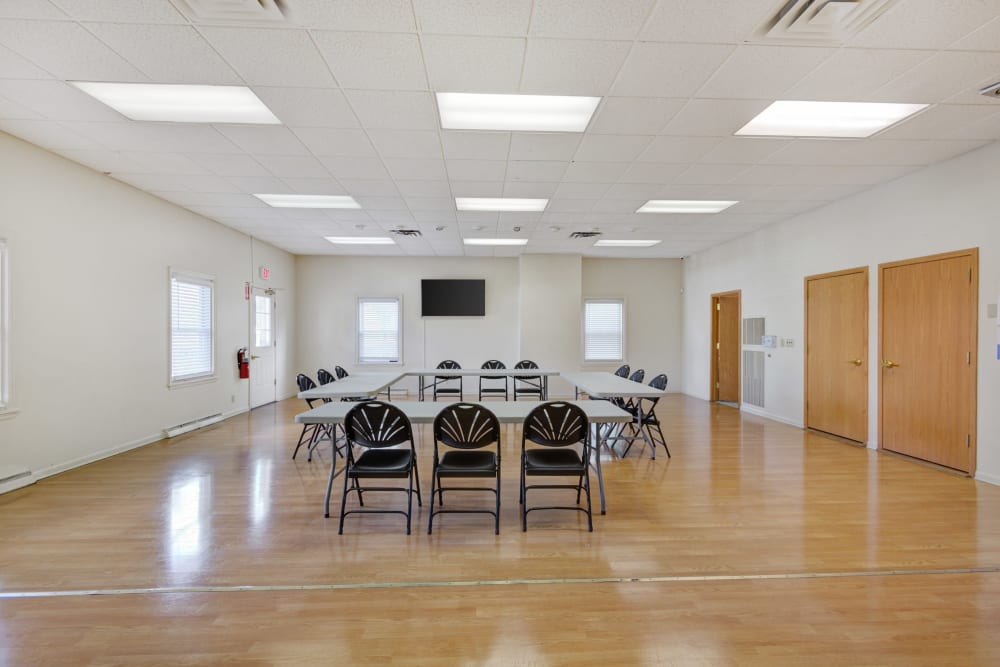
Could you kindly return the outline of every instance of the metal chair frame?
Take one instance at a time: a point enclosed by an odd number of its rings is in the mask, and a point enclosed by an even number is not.
[[[514,401],[516,401],[519,394],[524,395],[537,395],[540,401],[543,395],[542,380],[542,376],[515,376],[513,379],[513,393]],[[534,361],[528,360],[522,360],[515,364],[514,369],[535,369],[539,367]]]
[[[508,400],[509,393],[508,390],[508,376],[504,375],[491,376],[489,375],[479,375],[479,401],[483,401],[483,394],[491,395],[490,394],[500,395],[502,393],[505,401]],[[488,360],[481,365],[481,369],[501,369],[506,370],[506,366],[500,360]],[[499,387],[484,387],[483,381],[491,381],[502,380],[504,384],[502,389]]]

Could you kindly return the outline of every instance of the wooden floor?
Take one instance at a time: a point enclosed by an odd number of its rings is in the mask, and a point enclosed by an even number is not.
[[[207,429],[142,448],[0,496],[0,665],[310,665],[403,664],[426,665],[1000,665],[1000,489],[691,398],[670,394],[658,407],[674,458],[633,450],[627,458],[604,454],[608,515],[595,514],[593,534],[586,531],[585,519],[570,512],[534,512],[526,534],[520,531],[517,496],[519,429],[505,427],[502,531],[495,537],[488,515],[444,515],[426,535],[426,505],[416,516],[413,535],[406,536],[400,516],[349,516],[343,537],[321,511],[330,452],[311,462],[289,459],[300,428],[291,419],[304,405],[296,399],[261,408]],[[424,491],[430,487],[427,427],[419,438]]]

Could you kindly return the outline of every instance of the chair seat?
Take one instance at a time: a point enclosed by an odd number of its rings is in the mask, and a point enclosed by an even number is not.
[[[398,475],[406,478],[413,462],[412,452],[408,449],[387,449],[370,449],[365,451],[354,463],[350,470],[350,476],[354,477]]]
[[[586,470],[586,466],[577,452],[570,449],[527,449],[525,453],[525,470],[526,474],[547,475],[570,475],[583,474]]]
[[[437,469],[439,476],[470,476],[477,475],[491,477],[496,474],[497,464],[497,458],[494,451],[448,451],[442,456]]]

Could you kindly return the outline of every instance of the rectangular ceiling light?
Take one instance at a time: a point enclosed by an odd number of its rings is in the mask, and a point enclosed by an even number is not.
[[[456,197],[456,206],[459,211],[512,212],[533,212],[544,211],[549,199],[501,198],[472,198]]]
[[[537,95],[454,93],[436,93],[442,129],[559,132],[584,132],[601,98],[596,97]]]
[[[593,245],[596,247],[651,247],[662,242],[659,240],[625,240],[603,239],[598,241]]]
[[[253,194],[260,200],[273,207],[332,209],[360,209],[361,205],[350,196],[279,194]]]
[[[738,131],[736,135],[749,136],[827,137],[840,138],[863,138],[868,137],[926,108],[926,104],[870,103],[844,102],[798,101],[780,100],[774,102]]]
[[[332,244],[341,245],[391,245],[395,244],[394,240],[389,237],[340,237],[328,236],[324,238]]]
[[[132,120],[195,123],[279,124],[282,123],[248,87],[238,86],[85,82],[69,82],[74,86],[97,99]]]
[[[702,214],[718,213],[739,202],[736,201],[687,200],[649,200],[635,212],[640,213],[679,213]]]
[[[463,238],[463,244],[473,246],[522,246],[528,243],[528,239],[502,238]]]

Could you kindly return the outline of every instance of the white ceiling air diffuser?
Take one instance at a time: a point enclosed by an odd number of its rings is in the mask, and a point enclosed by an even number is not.
[[[896,4],[899,0],[788,0],[777,13],[758,28],[753,37],[753,42],[813,45],[839,45],[870,24]]]
[[[291,16],[291,0],[171,0],[175,7],[195,24],[209,23],[244,24],[253,25],[266,24],[281,24],[288,23]]]

